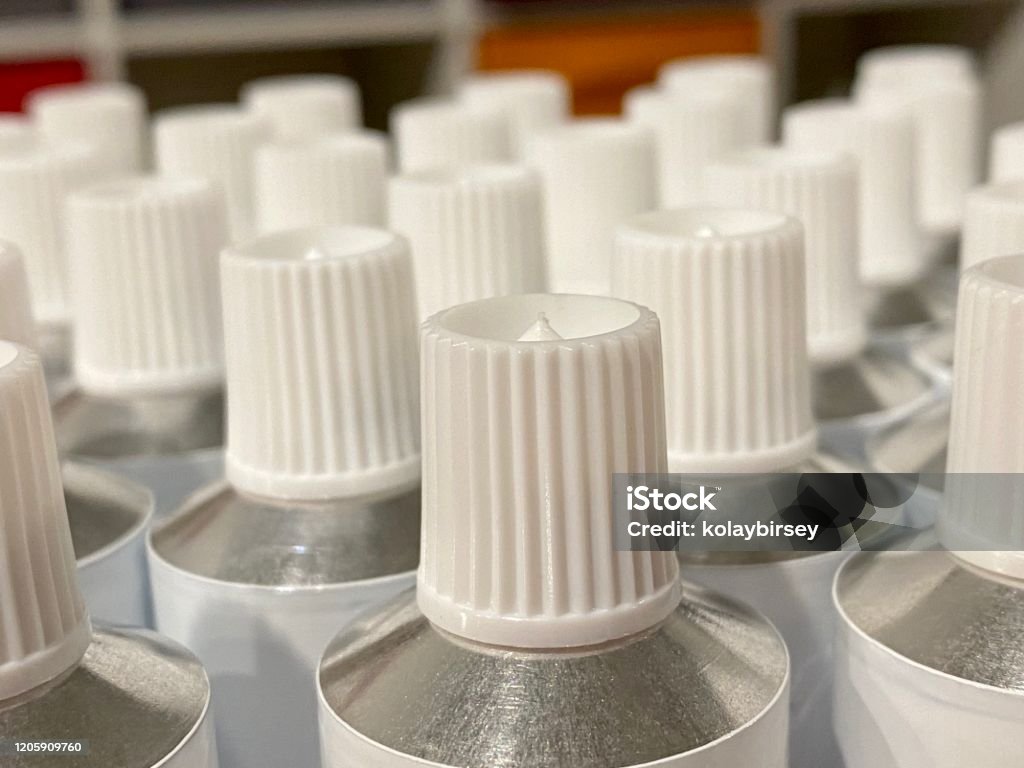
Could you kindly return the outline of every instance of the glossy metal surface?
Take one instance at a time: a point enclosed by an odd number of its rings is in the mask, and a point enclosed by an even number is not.
[[[221,392],[213,393],[127,399],[99,398],[73,389],[54,401],[54,418],[59,451],[63,457],[95,464],[146,486],[156,495],[156,513],[159,518],[177,508],[189,494],[223,474],[224,401]]]
[[[240,494],[224,482],[202,492],[187,507],[152,532],[152,548],[156,554],[170,565],[199,577],[240,584],[286,587],[313,586],[358,581],[414,570],[418,565],[419,547],[420,496],[418,488],[403,493],[325,502],[278,502]]]
[[[54,403],[54,417],[59,449],[61,454],[94,460],[111,460],[142,455],[175,454],[218,447],[224,443],[224,400],[221,392],[183,395],[143,397],[127,399],[97,397],[75,389]]]
[[[950,325],[954,316],[957,291],[957,268],[943,265],[934,269],[925,279],[914,285],[895,289],[877,291],[868,301],[868,323],[874,336],[886,342],[910,341],[927,337]]]
[[[135,626],[147,626],[151,621],[148,577],[145,559],[145,534],[153,515],[153,497],[147,490],[118,476],[80,464],[66,463],[61,467],[72,539],[77,561],[80,585],[92,618],[108,623]]]
[[[63,395],[72,388],[72,367],[71,363],[72,349],[71,333],[68,326],[50,326],[37,328],[38,351],[43,362],[44,370],[51,401]]]
[[[862,553],[852,558],[838,573],[834,596],[843,615],[853,626],[894,653],[931,670],[999,690],[1024,693],[1024,583],[997,579],[971,567],[945,551]]]
[[[872,470],[881,472],[922,474],[922,481],[928,482],[933,491],[942,491],[941,478],[946,468],[946,454],[949,435],[950,405],[947,399],[930,405],[912,418],[883,430],[869,439],[866,445],[866,456]]]
[[[150,568],[157,625],[160,631],[190,647],[205,665],[212,681],[221,763],[224,768],[274,767],[313,768],[319,764],[316,712],[315,668],[325,645],[353,617],[412,585],[419,556],[420,495],[417,488],[348,501],[314,502],[279,502],[240,495],[223,481],[195,495],[181,511],[155,527],[150,536]]]
[[[925,400],[934,394],[935,386],[929,377],[901,357],[880,350],[868,348],[861,356],[836,366],[814,370],[812,377],[812,393],[815,416],[819,422],[845,422],[883,419],[889,414],[924,404]]]
[[[183,648],[151,633],[111,629],[96,631],[92,644],[78,667],[65,676],[10,702],[0,702],[0,738],[7,740],[46,741],[88,741],[87,749],[80,754],[6,754],[1,760],[5,768],[149,768],[159,765],[183,768],[214,768],[209,732],[201,726],[206,717],[210,691],[206,676],[197,660]]]
[[[696,587],[687,586],[680,606],[668,619],[647,633],[604,646],[576,650],[526,653],[508,649],[468,644],[435,628],[418,611],[412,590],[344,631],[327,648],[319,672],[322,706],[362,736],[399,753],[446,766],[466,768],[614,768],[632,766],[687,752],[738,731],[778,701],[787,679],[788,659],[780,637],[768,623],[745,607]],[[758,755],[766,764],[775,765],[775,755]],[[324,765],[355,764],[333,761],[327,754]],[[379,765],[392,765],[382,756]]]
[[[62,474],[74,551],[80,567],[102,557],[111,550],[117,548],[138,530],[146,525],[152,513],[152,497],[146,490],[115,475],[80,464],[69,462],[62,465]]]

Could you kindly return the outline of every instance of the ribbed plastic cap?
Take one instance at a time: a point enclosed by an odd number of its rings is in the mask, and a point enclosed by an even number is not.
[[[418,576],[418,603],[429,620],[449,632],[479,642],[519,648],[550,648],[592,645],[645,630],[662,620],[679,603],[678,566],[674,552],[620,552],[614,548],[612,473],[666,471],[662,370],[659,325],[654,313],[631,303],[605,297],[533,294],[488,299],[456,307],[433,316],[424,324],[421,338],[424,463],[421,564]]]
[[[255,150],[270,137],[269,123],[261,116],[232,105],[213,105],[173,109],[160,114],[156,120],[154,130],[157,169],[160,173],[177,176],[196,176],[210,178],[222,187],[226,196],[231,236],[235,241],[250,236],[254,230],[253,182],[253,167]]]
[[[253,80],[243,86],[240,96],[242,103],[268,120],[276,137],[280,139],[291,139],[316,137],[357,128],[362,125],[362,112],[360,92],[356,82],[346,77],[327,74],[276,76]]]
[[[526,143],[533,135],[566,122],[570,113],[570,87],[564,76],[554,72],[539,70],[511,70],[477,74],[467,79],[460,90],[461,99],[468,105],[482,109],[497,109],[503,111],[508,118],[511,138],[512,154],[517,158],[522,157]]]
[[[661,204],[666,207],[693,205],[703,200],[703,173],[708,163],[742,147],[744,139],[743,111],[735,100],[719,93],[698,91],[694,93],[670,91],[644,86],[630,90],[624,98],[624,113],[628,120],[648,127],[654,132],[657,148],[657,167]]]
[[[481,108],[450,100],[434,98],[421,98],[402,103],[392,110],[390,118],[391,127],[396,146],[398,169],[404,173],[441,168],[461,167],[470,165],[502,162],[512,159],[512,150],[509,118],[503,110],[495,108]]]
[[[534,171],[517,166],[496,165],[449,171],[441,170],[395,177],[390,184],[390,227],[408,237],[411,245],[421,318],[454,305],[487,297],[538,291],[543,287],[543,239],[540,182]]]
[[[768,61],[758,56],[748,55],[696,56],[695,57],[670,61],[661,68],[658,79],[660,85],[669,90],[685,94],[716,93],[729,97],[743,112],[744,144],[749,145],[763,144],[771,141],[775,133],[776,105],[776,83],[774,71]]]
[[[542,178],[547,264],[547,288],[553,292],[604,294],[608,293],[610,260],[614,247],[614,230],[617,225],[634,215],[657,208],[657,189],[654,134],[649,128],[612,119],[595,118],[577,121],[538,135],[527,146],[527,162],[538,170]]]
[[[816,448],[816,433],[811,410],[804,305],[803,227],[794,219],[774,213],[724,208],[689,208],[642,214],[619,227],[612,271],[612,293],[646,304],[660,317],[664,347],[669,471],[687,473],[716,472],[769,472],[791,467],[811,455]]]
[[[358,496],[413,485],[420,475],[418,394],[417,390],[416,309],[408,245],[404,238],[383,230],[359,227],[299,229],[270,235],[227,248],[221,258],[227,358],[228,416],[227,476],[237,488],[262,496],[296,499],[322,499]]]
[[[349,224],[383,226],[386,219],[386,182],[388,170],[388,143],[382,135],[369,132],[352,132],[305,141],[282,141],[265,144],[257,150],[255,158],[255,201],[258,230],[264,232],[310,226]]]
[[[989,164],[989,182],[998,182],[1019,179],[1024,179],[1024,122],[1005,126],[995,131],[992,135]]]
[[[227,241],[227,224],[221,191],[206,178],[138,177],[93,186],[70,197],[68,215],[75,315],[74,360],[76,378],[84,390],[111,395],[166,393],[217,387],[224,378],[217,263],[218,252]]]
[[[803,222],[806,239],[805,251],[807,282],[807,334],[812,365],[828,366],[856,356],[866,344],[866,329],[862,310],[858,270],[857,166],[853,159],[840,154],[805,152],[780,148],[758,148],[741,152],[711,166],[707,171],[707,199],[713,204],[766,210],[792,216]]]
[[[981,132],[981,87],[976,77],[959,66],[916,61],[912,58],[911,65],[897,60],[890,69],[878,65],[878,75],[857,78],[854,90],[858,101],[883,107],[905,109],[910,112],[914,121],[916,138],[915,166],[917,206],[920,222],[929,230],[942,233],[956,230],[963,219],[963,195],[977,183],[980,174]]]
[[[50,327],[65,325],[69,320],[69,283],[65,247],[64,206],[68,194],[101,176],[100,162],[95,150],[83,144],[52,145],[34,141],[29,148],[0,150],[0,234],[20,248],[28,274],[34,315],[39,325]]]
[[[28,109],[43,136],[54,142],[81,141],[95,146],[105,167],[112,175],[121,176],[137,173],[142,169],[148,142],[148,119],[146,99],[141,89],[124,82],[104,82],[52,86],[33,92],[28,101]]]
[[[77,583],[75,555],[73,551],[44,376],[39,358],[26,348],[0,340],[0,532],[0,660],[0,704],[56,678],[77,664],[91,642],[91,627]]]
[[[866,51],[857,62],[857,78],[886,80],[927,79],[934,77],[975,77],[976,65],[973,53],[963,46],[918,44],[885,46]]]
[[[961,278],[956,325],[955,361],[946,490],[938,528],[942,543],[976,565],[1024,580],[1024,527],[1021,512],[1024,502],[1024,408],[1020,384],[1024,377],[1024,346],[1019,342],[1024,331],[1024,256],[1018,255],[989,260],[966,271]]]
[[[27,275],[19,248],[11,243],[0,241],[0,339],[19,344],[31,348],[36,348],[37,336],[31,306]]]
[[[803,103],[785,110],[783,120],[784,141],[787,145],[800,150],[848,153],[857,160],[859,173],[859,221],[860,275],[865,284],[872,287],[891,287],[911,284],[927,270],[929,263],[917,223],[914,181],[914,132],[912,119],[905,110],[871,106],[841,99],[828,99]]]
[[[2,113],[0,117],[0,152],[6,152],[12,150],[26,150],[37,140],[37,135],[31,121],[25,115],[10,113]]]
[[[988,259],[1024,252],[1024,179],[977,187],[969,192],[966,199],[964,224],[961,239],[960,262],[961,271]]]

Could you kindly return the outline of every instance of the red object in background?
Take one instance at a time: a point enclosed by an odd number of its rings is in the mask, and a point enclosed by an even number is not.
[[[0,111],[11,112],[21,111],[26,95],[39,87],[55,84],[80,82],[86,80],[86,71],[83,62],[74,59],[62,60],[9,63],[0,64]]]

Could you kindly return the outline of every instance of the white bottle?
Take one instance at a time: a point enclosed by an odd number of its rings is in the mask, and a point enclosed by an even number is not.
[[[547,269],[547,291],[605,295],[608,290],[608,269],[614,245],[614,227],[630,216],[657,208],[656,150],[654,132],[648,127],[610,118],[588,118],[574,121],[537,135],[526,145],[525,162],[538,171],[542,180]]]
[[[223,356],[216,257],[228,238],[223,196],[213,183],[201,178],[135,177],[89,187],[70,198],[68,212],[75,322],[75,387],[53,403],[61,455],[102,466],[148,486],[156,496],[158,514],[165,514],[196,488],[221,474],[223,435]]]
[[[39,131],[49,141],[55,143],[76,141],[91,145],[99,154],[101,163],[110,176],[120,177],[138,174],[145,169],[149,146],[147,105],[145,95],[138,87],[122,82],[93,82],[49,86],[32,92],[27,100],[27,109]]]
[[[0,529],[17,534],[0,539],[0,683],[0,720],[5,768],[46,768],[66,759],[81,768],[217,768],[210,704],[210,684],[198,660],[182,647],[150,632],[92,627],[78,585],[42,368],[39,358],[28,349],[0,341],[0,443],[11,448],[0,453]],[[17,743],[67,744],[68,754],[57,758],[52,751],[18,751]]]
[[[354,130],[362,126],[362,114],[361,95],[357,84],[349,78],[330,74],[305,74],[264,77],[247,82],[241,89],[240,100],[243,105],[269,122],[275,138],[282,140],[311,139]]]
[[[669,471],[699,477],[702,483],[737,483],[734,472],[750,476],[741,481],[782,490],[774,476],[851,471],[839,459],[819,450],[812,412],[804,310],[804,231],[798,220],[780,214],[753,210],[703,207],[660,211],[635,217],[618,228],[612,272],[613,294],[649,305],[661,318],[664,358]],[[843,558],[842,552],[749,551],[679,552],[684,577],[752,605],[776,625],[787,642],[791,657],[790,768],[812,768],[837,764],[838,750],[831,723],[831,639],[836,621],[830,603],[832,579]]]
[[[652,311],[618,299],[591,296],[528,294],[479,300],[437,313],[424,324],[421,336],[424,475],[422,554],[415,594],[411,590],[340,633],[325,651],[318,673],[324,768],[439,766],[528,768],[580,765],[591,767],[749,765],[777,768],[787,765],[788,661],[781,639],[768,622],[738,603],[680,583],[674,553],[617,551],[613,539],[611,472],[664,472],[666,459],[659,324]]]
[[[953,46],[895,46],[871,50],[859,61],[854,90],[855,98],[864,103],[904,109],[912,116],[916,132],[915,166],[917,202],[920,219],[927,235],[937,241],[954,241],[963,217],[963,196],[980,178],[982,88],[976,73],[972,56],[966,49]]]
[[[802,150],[844,152],[853,157],[858,167],[858,214],[859,272],[868,309],[868,323],[875,341],[901,346],[910,341],[933,335],[952,323],[956,290],[943,290],[943,276],[931,274],[937,270],[918,219],[914,170],[915,132],[912,118],[906,110],[843,99],[825,99],[800,103],[784,111],[783,134],[786,145]]]
[[[407,242],[384,230],[357,227],[296,229],[227,248],[222,256],[228,397],[227,479],[208,486],[151,533],[149,551],[157,627],[194,650],[209,670],[213,687],[222,765],[243,768],[258,765],[312,768],[318,764],[314,676],[317,660],[330,637],[357,613],[410,586],[419,555],[419,418],[416,397],[415,303]]]
[[[527,142],[535,135],[566,122],[571,114],[571,88],[563,75],[552,71],[536,70],[501,70],[476,73],[467,78],[459,87],[459,99],[466,104],[483,109],[497,109],[505,114],[509,123],[512,157],[521,160]]]
[[[531,169],[510,165],[490,165],[451,170],[442,169],[395,176],[389,183],[389,227],[410,240],[421,319],[455,304],[486,297],[536,291],[543,288],[544,244],[540,178]]]
[[[711,165],[705,174],[708,201],[715,204],[768,210],[793,216],[803,223],[806,238],[807,290],[807,335],[812,374],[812,399],[816,420],[821,423],[823,444],[845,456],[860,457],[865,437],[874,430],[907,418],[937,395],[934,381],[899,355],[869,345],[858,271],[858,179],[855,161],[845,155],[768,146],[738,152]]]
[[[256,227],[253,182],[253,161],[256,150],[273,136],[270,121],[259,113],[231,104],[182,107],[159,112],[154,123],[155,166],[158,173],[171,176],[205,177],[221,187],[227,203],[230,237],[234,241],[253,236]]]
[[[1024,764],[1024,742],[1019,738],[1024,715],[1024,634],[1018,630],[1024,620],[1024,531],[1020,524],[1020,480],[1024,466],[1019,440],[1024,421],[1018,390],[1024,356],[1014,340],[1024,316],[1024,258],[1017,256],[988,260],[965,272],[961,280],[950,441],[945,492],[938,527],[939,541],[947,551],[913,551],[857,555],[838,573],[833,594],[841,614],[835,715],[847,768],[952,768],[962,766],[1007,766]]]
[[[53,144],[45,142],[34,132],[22,141],[0,142],[0,188],[5,191],[0,197],[0,234],[20,250],[27,274],[36,329],[35,349],[42,355],[51,387],[56,390],[67,383],[71,369],[71,320],[69,263],[66,252],[64,208],[68,194],[103,177],[104,170],[98,153],[87,145],[79,143]]]
[[[312,226],[345,225],[383,226],[386,220],[386,199],[389,156],[389,146],[385,136],[370,131],[352,132],[298,140],[279,140],[263,144],[255,153],[254,184],[256,228],[262,234],[280,230]]]

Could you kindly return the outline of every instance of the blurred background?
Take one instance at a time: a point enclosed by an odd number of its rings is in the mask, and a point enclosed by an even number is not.
[[[717,52],[765,52],[779,69],[780,104],[847,92],[857,56],[866,49],[893,43],[925,42],[964,44],[977,52],[986,88],[988,128],[1024,118],[1024,6],[1019,0],[766,0],[762,2],[657,0],[0,0],[0,111],[20,111],[25,94],[40,85],[91,79],[126,79],[146,90],[152,110],[185,103],[233,100],[243,82],[269,73],[334,72],[351,76],[361,84],[367,125],[385,128],[387,110],[395,103],[422,93],[447,91],[468,70],[537,67],[564,72],[574,88],[574,108],[578,114],[615,113],[627,88],[652,80],[660,63],[676,57]]]

